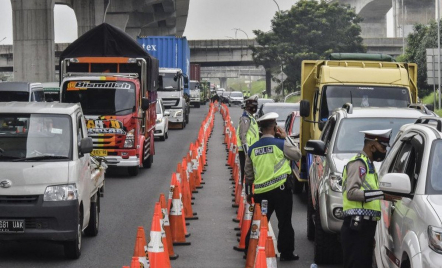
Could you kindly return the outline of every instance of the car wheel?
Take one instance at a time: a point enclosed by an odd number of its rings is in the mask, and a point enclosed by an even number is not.
[[[128,167],[128,172],[130,176],[137,176],[139,172],[139,167],[137,166],[130,166],[132,167]]]
[[[160,140],[162,141],[165,141],[166,137],[164,136],[166,135],[165,132],[163,136],[160,136]]]
[[[85,230],[85,234],[88,236],[95,236],[98,234],[99,228],[99,199],[100,197],[98,193],[95,194],[96,200],[95,202],[91,202],[90,209],[90,217],[88,225],[86,229]]]
[[[78,220],[77,228],[77,232],[75,240],[72,241],[68,241],[64,242],[64,253],[67,258],[72,259],[77,259],[79,258],[81,254],[82,234],[82,220],[80,212],[77,220]]]
[[[403,258],[403,260],[402,260],[400,268],[410,268],[411,266],[409,259],[407,255],[406,254]]]
[[[310,241],[314,240],[315,236],[315,227],[313,219],[314,211],[312,200],[312,195],[310,189],[310,188],[307,183],[307,196],[308,194],[307,201],[307,237]]]
[[[169,131],[165,132],[165,139],[168,139],[168,132]]]
[[[320,216],[320,210],[318,206],[317,207],[316,212],[314,216],[315,230],[314,253],[314,257],[315,263],[320,264],[338,264],[342,262],[342,248],[340,243],[336,234],[330,234],[325,232],[322,228]]]

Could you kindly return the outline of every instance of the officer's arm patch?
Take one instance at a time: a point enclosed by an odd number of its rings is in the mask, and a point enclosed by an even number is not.
[[[364,178],[362,177],[366,175],[366,168],[361,166],[359,168],[359,172],[360,178]]]

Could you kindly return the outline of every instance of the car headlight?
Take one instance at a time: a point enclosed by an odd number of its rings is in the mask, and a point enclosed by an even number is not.
[[[429,225],[431,226],[428,226],[428,239],[429,247],[436,252],[440,254],[442,254],[442,228],[433,226]]]
[[[329,177],[329,181],[331,189],[336,192],[342,192],[342,179],[340,175],[338,174],[331,174]]]
[[[124,148],[132,148],[134,145],[134,129],[133,129],[126,134],[126,139],[124,143]]]
[[[77,189],[75,184],[70,184],[66,185],[61,185],[47,186],[44,193],[44,201],[62,201],[77,200],[78,196]]]
[[[161,117],[160,119],[156,119],[156,122],[157,124],[162,122],[163,119]]]
[[[182,116],[183,112],[182,110],[178,111],[177,111],[174,116],[175,117],[177,117]]]

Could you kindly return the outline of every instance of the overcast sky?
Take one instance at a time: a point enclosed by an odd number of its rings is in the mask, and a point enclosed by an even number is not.
[[[199,39],[222,39],[235,38],[235,32],[237,38],[246,38],[246,34],[240,31],[233,30],[235,27],[245,31],[250,38],[254,37],[252,30],[259,29],[265,31],[270,30],[270,21],[278,10],[277,4],[272,0],[190,0],[188,19],[184,35],[190,40]],[[77,38],[76,33],[77,24],[73,10],[68,7],[61,5],[56,5],[55,10],[55,42],[59,43],[64,42],[71,42]],[[0,0],[0,40],[4,39],[0,44],[12,44],[12,12],[10,0]],[[298,0],[274,0],[278,3],[280,10],[287,10]]]

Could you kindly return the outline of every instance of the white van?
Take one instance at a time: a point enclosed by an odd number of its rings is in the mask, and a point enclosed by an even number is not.
[[[0,85],[0,102],[9,102],[13,101],[28,102],[45,102],[45,96],[43,87],[41,83],[17,82],[2,82]]]
[[[87,136],[87,130],[82,110],[79,104],[56,103],[45,103],[9,102],[0,104],[0,241],[9,240],[43,240],[60,242],[64,244],[65,255],[70,258],[78,258],[81,253],[81,243],[83,230],[86,235],[97,236],[99,225],[100,198],[104,189],[104,174],[107,166],[99,160],[91,158],[90,153],[93,148],[93,143],[91,138]]]

